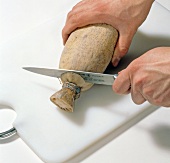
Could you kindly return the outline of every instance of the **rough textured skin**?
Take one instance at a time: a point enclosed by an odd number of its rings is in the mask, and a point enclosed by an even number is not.
[[[94,72],[103,73],[110,62],[114,51],[114,48],[116,44],[118,36],[118,31],[111,26],[106,24],[96,24],[94,25],[89,25],[85,27],[81,28],[78,29],[73,32],[72,32],[67,41],[63,50],[60,60],[59,68],[62,69],[77,70],[90,72]],[[83,78],[77,74],[73,73],[68,73],[64,75],[63,74],[61,79],[63,83],[68,82],[73,83],[80,87],[82,92],[83,91],[87,90],[92,87],[93,84],[85,82]],[[51,98],[51,100],[58,106],[62,109],[63,109],[63,105],[66,111],[72,110],[73,112],[73,108],[70,108],[75,105],[73,105],[75,97],[73,99],[71,104],[70,100],[67,102],[68,97],[64,99],[60,99],[59,96],[63,97],[62,93],[63,94],[67,94],[65,90],[61,89],[60,91],[55,93]],[[70,97],[69,99],[77,96],[74,96],[75,91],[72,91],[72,95],[69,90],[68,94]],[[67,109],[67,103],[69,102],[69,109]]]
[[[111,60],[116,42],[117,42],[118,34],[117,30],[112,27],[112,26],[105,24],[98,24],[94,25],[91,25],[81,28],[78,29],[71,34],[65,46],[61,56],[60,61],[59,68],[64,69],[76,70],[93,72],[97,72],[101,73],[105,71],[106,68]],[[82,91],[85,90],[89,89],[90,87],[88,83],[86,83],[83,87]]]

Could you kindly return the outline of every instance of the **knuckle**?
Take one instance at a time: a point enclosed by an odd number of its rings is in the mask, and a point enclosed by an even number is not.
[[[138,87],[141,86],[142,82],[143,84],[143,79],[141,78],[139,78],[135,80],[134,83],[134,87]]]
[[[72,22],[76,22],[77,20],[78,17],[79,19],[80,14],[79,14],[73,10],[71,10],[67,15],[67,20],[71,20]]]
[[[75,14],[74,13],[70,19],[71,23],[73,24],[77,24],[77,26],[78,26],[80,22],[79,23],[80,18],[81,20],[80,15]]]
[[[151,88],[145,88],[143,91],[144,96],[146,97],[151,104],[159,106],[163,106],[164,104],[164,97],[160,95],[156,95],[155,93],[155,89]]]
[[[140,68],[139,64],[138,64],[137,60],[133,60],[128,67],[129,67],[131,72],[134,73],[136,73]]]
[[[151,98],[153,96],[154,92],[155,91],[151,88],[147,88],[149,87],[145,88],[143,91],[143,93],[148,99],[148,97]]]
[[[128,52],[129,48],[130,47],[124,46],[120,46],[120,56],[122,56],[126,54]]]
[[[146,82],[147,84],[147,76],[143,75],[137,75],[134,81],[134,87],[142,88],[143,87]],[[133,71],[137,72],[138,74],[138,67],[134,67]]]
[[[153,104],[160,106],[163,105],[164,99],[162,97],[158,97],[158,98],[153,99]]]

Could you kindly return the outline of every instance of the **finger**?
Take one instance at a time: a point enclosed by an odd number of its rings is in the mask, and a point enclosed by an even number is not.
[[[62,31],[63,44],[65,44],[69,36],[72,32],[78,28],[83,27],[90,24],[100,23],[99,20],[98,21],[95,17],[95,15],[94,15],[89,12],[88,11],[88,15],[86,14],[87,13],[82,11],[81,14],[72,14],[72,12],[70,18],[68,18],[64,27]],[[93,16],[93,17],[91,16],[92,14]]]
[[[134,103],[139,105],[140,104],[144,103],[146,100],[142,94],[138,91],[137,91],[132,88],[131,91],[131,97]]]
[[[66,27],[65,25],[62,31],[63,44],[64,46],[71,32],[75,30],[76,28],[76,26],[71,25],[67,24]]]
[[[115,48],[114,54],[112,59],[112,63],[115,68],[118,64],[120,60],[128,51],[133,38],[133,34],[125,34],[127,35],[119,33],[119,38]]]
[[[126,70],[122,70],[120,74],[118,76],[114,82],[112,87],[115,92],[119,94],[125,94],[129,93],[131,84],[130,77],[130,73],[129,75],[128,69],[124,69]]]
[[[88,4],[87,0],[85,1],[81,1],[77,3],[67,15],[66,22],[64,27],[62,31],[63,44],[65,44],[69,36],[76,28],[85,26],[86,25],[90,24],[90,20],[92,19],[90,13],[90,17],[88,14],[91,12],[87,12],[88,9],[86,3]]]
[[[73,32],[78,26],[78,21],[79,23],[77,15],[75,13],[74,15],[72,11],[70,11],[67,16],[66,22],[64,28],[63,27],[62,32],[63,44],[65,44],[71,32]]]

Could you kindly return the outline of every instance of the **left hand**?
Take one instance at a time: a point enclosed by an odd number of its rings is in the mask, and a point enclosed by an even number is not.
[[[118,76],[113,85],[113,89],[116,93],[120,94],[124,94],[131,93],[132,100],[137,104],[141,104],[147,101],[155,105],[167,107],[170,107],[170,47],[161,47],[150,50],[143,55],[132,62],[131,63],[128,67],[120,72]]]
[[[108,24],[112,26],[119,31],[119,38],[116,45],[113,56],[112,61],[113,66],[117,66],[121,58],[127,53],[134,35],[136,32],[138,28],[145,20],[146,19],[151,7],[154,0],[83,0],[74,6],[72,10],[68,13],[66,23],[62,31],[63,43],[65,44],[71,32],[80,27],[81,27],[85,26],[89,24],[104,23]]]

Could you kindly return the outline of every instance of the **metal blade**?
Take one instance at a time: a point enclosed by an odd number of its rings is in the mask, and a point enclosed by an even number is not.
[[[34,67],[24,67],[22,68],[31,72],[47,76],[53,77],[60,78],[63,73],[69,72],[73,72],[78,74],[87,82],[93,83],[95,84],[112,85],[117,76],[117,74],[112,75],[110,74],[106,74],[98,73],[88,72],[73,70],[57,69],[42,68]]]

